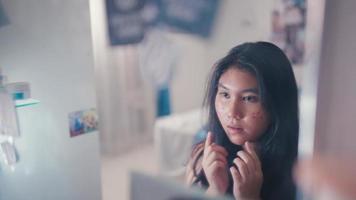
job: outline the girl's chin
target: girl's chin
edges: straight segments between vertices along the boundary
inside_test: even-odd
[[[246,140],[245,139],[238,136],[231,136],[233,137],[229,136],[229,139],[233,144],[238,145],[243,145],[244,144]]]

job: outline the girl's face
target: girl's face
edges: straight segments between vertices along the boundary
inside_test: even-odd
[[[242,145],[247,141],[256,141],[266,130],[270,122],[268,113],[266,112],[261,103],[258,88],[258,84],[256,78],[247,71],[232,67],[220,76],[217,94],[215,98],[215,108],[221,124],[231,142],[237,145]]]

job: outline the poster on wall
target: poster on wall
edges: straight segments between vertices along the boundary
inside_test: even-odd
[[[69,113],[69,121],[70,133],[70,137],[74,137],[80,135],[92,132],[98,130],[98,118],[97,114],[96,109],[93,108],[93,109],[77,111]]]
[[[157,0],[159,9],[159,20],[165,24],[171,27],[188,33],[195,34],[204,37],[209,37],[211,33],[213,25],[214,20],[217,13],[220,1],[218,0],[178,0]]]
[[[193,34],[201,37],[208,38],[211,34],[220,3],[222,1],[216,0],[150,0],[106,0],[107,20],[110,44],[113,46],[119,45],[136,44],[142,41],[145,35],[145,32],[152,28],[161,28],[184,32],[189,34]]]
[[[306,0],[276,0],[274,8],[272,12],[272,31],[270,39],[271,43],[272,42],[284,50],[284,51],[292,63],[293,64],[302,64],[304,56],[305,50],[305,37],[306,15]]]
[[[110,44],[114,46],[115,45],[135,44],[139,42],[143,39],[144,35],[144,23],[141,12],[144,5],[144,0],[106,0],[107,15],[107,19],[108,23]]]

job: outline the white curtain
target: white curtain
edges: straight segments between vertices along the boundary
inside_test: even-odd
[[[94,54],[97,97],[98,106],[101,147],[103,154],[118,154],[133,148],[138,145],[152,140],[153,125],[154,119],[154,101],[152,86],[143,80],[139,67],[139,62],[138,49],[136,45],[128,46],[130,45],[114,47],[109,46],[106,22],[105,5],[104,1],[96,0],[91,0],[91,13],[92,33]]]

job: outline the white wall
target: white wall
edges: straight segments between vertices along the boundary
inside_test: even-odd
[[[3,164],[0,170],[0,200],[45,199],[58,200],[66,199],[70,200],[87,199],[97,200],[101,198],[100,171],[98,137],[98,131],[73,138],[69,137],[69,128],[68,113],[74,111],[96,107],[96,99],[94,83],[93,61],[89,17],[89,4],[87,0],[48,0],[2,0],[5,9],[11,24],[0,28],[0,65],[3,69],[3,74],[8,75],[8,82],[26,81],[31,84],[32,97],[42,101],[37,105],[18,109],[21,137],[15,140],[20,160],[13,172]]]
[[[190,35],[176,34],[173,38],[180,48],[182,52],[181,59],[176,68],[176,73],[172,85],[172,90],[173,112],[181,112],[200,107],[203,99],[207,77],[213,64],[219,59],[227,53],[229,49],[241,43],[249,41],[267,40],[270,35],[270,26],[271,22],[270,18],[272,9],[274,5],[274,0],[268,0],[263,1],[253,0],[247,1],[241,0],[226,0],[221,3],[214,26],[212,37],[208,39],[201,39],[195,36]]]

